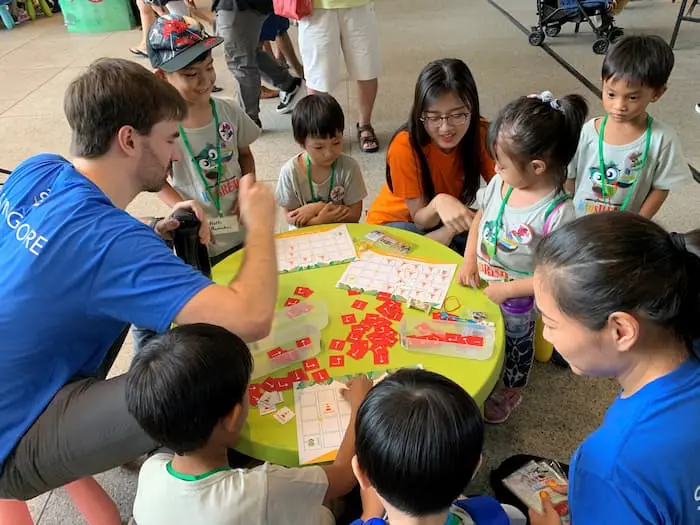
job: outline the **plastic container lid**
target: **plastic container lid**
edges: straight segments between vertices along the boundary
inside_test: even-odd
[[[534,298],[530,297],[525,297],[521,298],[515,298],[504,301],[501,305],[502,310],[508,313],[518,315],[527,313],[533,309],[534,305]]]
[[[407,351],[481,360],[489,359],[493,354],[495,336],[493,327],[466,323],[411,317],[407,317],[400,324],[400,340],[402,345]]]
[[[261,377],[303,361],[319,354],[321,350],[321,333],[317,326],[306,324],[291,324],[283,328],[279,328],[265,338],[249,345],[254,361],[253,379]]]
[[[274,316],[272,328],[273,332],[277,329],[290,325],[309,324],[317,327],[321,332],[328,324],[328,311],[325,303],[321,301],[309,300],[305,300],[296,304],[285,307],[277,311]]]

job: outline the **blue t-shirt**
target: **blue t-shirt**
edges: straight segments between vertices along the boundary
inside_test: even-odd
[[[176,257],[149,227],[113,205],[100,189],[74,169],[68,161],[56,155],[43,154],[29,159],[16,168],[0,193],[0,373],[0,465],[57,392],[75,377],[95,375],[109,348],[128,322],[160,332],[165,331],[183,306],[211,281]]]
[[[583,442],[573,456],[570,472],[569,500],[572,524],[621,525],[652,524],[687,525],[700,523],[700,431],[698,425],[700,414],[700,361],[689,359],[675,371],[652,382],[628,398],[618,397],[606,414],[603,424]]]

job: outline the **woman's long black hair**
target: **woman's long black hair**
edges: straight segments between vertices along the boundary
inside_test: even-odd
[[[431,140],[421,119],[426,109],[444,95],[453,94],[463,101],[471,115],[467,132],[458,145],[460,162],[464,177],[461,195],[461,200],[466,206],[473,203],[480,185],[481,136],[480,129],[480,111],[478,94],[475,81],[467,65],[459,59],[440,59],[430,63],[423,69],[418,78],[415,89],[414,100],[409,119],[395,134],[392,140],[402,131],[408,131],[411,146],[420,165],[422,194],[428,202],[435,197],[435,190],[430,171],[423,149]],[[387,161],[386,172],[386,179],[389,189],[393,191],[390,169]]]

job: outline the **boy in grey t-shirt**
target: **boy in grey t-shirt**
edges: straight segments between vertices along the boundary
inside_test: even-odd
[[[343,142],[344,116],[341,107],[333,97],[327,94],[320,93],[307,96],[298,103],[292,115],[292,125],[294,138],[304,151],[290,159],[281,169],[276,192],[277,199],[283,210],[290,229],[313,225],[346,222],[358,222],[362,214],[363,202],[367,192],[359,164],[351,157],[342,153]]]
[[[648,104],[658,101],[666,90],[666,85],[674,64],[674,55],[667,43],[657,36],[630,36],[622,39],[607,55],[602,66],[603,90],[603,105],[607,115],[589,121],[582,129],[577,152],[569,167],[567,190],[573,193],[577,216],[598,212],[627,210],[651,218],[657,213],[671,190],[690,180],[690,170],[681,150],[681,145],[674,131],[647,113]]]

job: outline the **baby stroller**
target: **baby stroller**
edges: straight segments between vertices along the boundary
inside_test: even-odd
[[[555,37],[560,33],[563,23],[575,23],[575,33],[578,33],[580,24],[586,22],[590,25],[597,37],[592,46],[594,54],[605,55],[610,45],[623,36],[623,30],[614,25],[614,18],[609,8],[610,0],[537,0],[538,25],[532,28],[528,38],[530,44],[534,46],[541,46],[546,36]],[[597,17],[600,21],[599,25],[594,24],[593,17]]]

